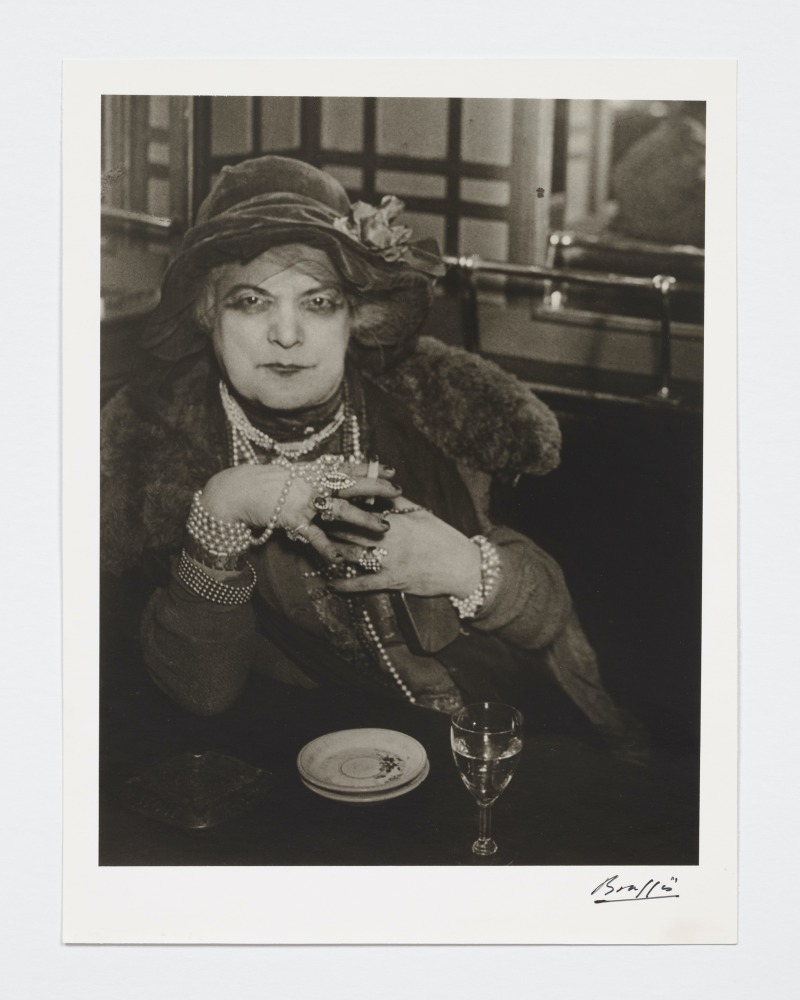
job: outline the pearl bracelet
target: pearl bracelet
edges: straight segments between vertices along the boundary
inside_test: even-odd
[[[460,619],[474,618],[485,604],[500,576],[500,559],[496,548],[488,539],[480,534],[469,539],[479,547],[481,559],[480,565],[481,581],[478,587],[469,595],[465,598],[457,598],[452,595],[449,599],[457,612]]]
[[[215,604],[234,606],[246,604],[250,600],[257,582],[255,570],[249,562],[246,564],[251,576],[250,582],[244,585],[232,585],[211,577],[202,571],[184,550],[179,560],[177,570],[178,579],[190,590],[197,595]]]
[[[219,520],[206,510],[202,502],[202,491],[198,490],[193,496],[190,510],[186,525],[187,534],[212,558],[223,558],[240,555],[247,551],[253,542],[252,533],[244,521],[227,522]]]
[[[251,548],[264,545],[272,535],[297,473],[296,469],[292,467],[283,486],[271,518],[260,534],[254,535],[250,527],[243,521],[226,522],[218,519],[204,508],[202,501],[202,491],[198,490],[193,496],[192,503],[186,525],[188,553],[191,557],[210,568],[225,570],[240,569],[244,554]]]

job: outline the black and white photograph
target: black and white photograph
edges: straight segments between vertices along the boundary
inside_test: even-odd
[[[630,927],[659,907],[668,922],[701,859],[701,747],[716,746],[705,719],[704,600],[704,379],[706,366],[707,90],[630,86],[628,97],[570,96],[444,96],[256,93],[239,87],[198,92],[101,89],[92,117],[99,197],[98,559],[96,796],[89,825],[99,878],[211,875],[212,868],[291,880],[294,868],[324,896],[324,879],[363,869],[394,879],[458,876],[486,885],[570,871],[592,916],[621,901]],[[172,931],[170,940],[216,940]],[[735,662],[714,667],[735,678]]]
[[[31,0],[8,11],[3,30],[3,258],[2,721],[3,994],[18,1000],[220,1000],[429,1000],[547,996],[547,1000],[794,997],[799,670],[797,671],[799,343],[793,305],[798,238],[797,5],[568,0],[558,5],[471,2],[211,4]]]

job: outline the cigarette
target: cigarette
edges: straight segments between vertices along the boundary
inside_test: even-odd
[[[366,476],[371,479],[377,479],[380,471],[380,465],[378,460],[371,460],[368,464]],[[373,507],[375,504],[375,496],[365,497],[364,504],[365,507]]]

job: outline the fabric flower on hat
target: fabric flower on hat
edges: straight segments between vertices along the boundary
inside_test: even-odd
[[[404,203],[394,195],[383,196],[379,207],[374,207],[362,201],[355,202],[351,207],[350,213],[334,220],[333,225],[335,229],[349,236],[380,255],[387,262],[403,259],[407,251],[412,232],[411,228],[401,225],[392,225],[393,220],[405,207]]]

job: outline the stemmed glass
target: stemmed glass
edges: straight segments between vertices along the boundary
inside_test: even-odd
[[[473,853],[480,856],[492,856],[498,848],[491,835],[491,806],[510,782],[518,763],[523,743],[522,729],[523,719],[521,712],[509,705],[495,702],[484,702],[465,706],[451,716],[451,746],[455,763],[466,786],[476,800],[479,808],[479,836],[472,846]]]

